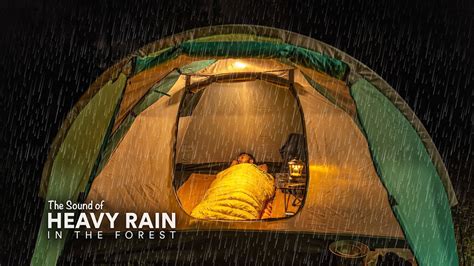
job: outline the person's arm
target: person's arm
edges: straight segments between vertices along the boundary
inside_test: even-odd
[[[233,166],[238,164],[238,161],[236,160],[234,160],[232,161],[230,166]]]
[[[272,210],[272,206],[273,198],[269,200],[268,200],[266,205],[264,209],[262,214],[261,219],[266,219],[271,218]]]
[[[268,166],[265,164],[263,164],[256,167],[260,168],[259,169],[265,172],[268,172]]]

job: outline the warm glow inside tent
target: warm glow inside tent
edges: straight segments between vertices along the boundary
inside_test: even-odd
[[[178,231],[288,232],[366,237],[406,241],[420,265],[454,265],[458,263],[450,207],[457,203],[446,169],[429,135],[409,107],[388,84],[364,65],[335,48],[304,36],[272,28],[239,25],[202,28],[175,35],[151,44],[113,66],[97,79],[70,113],[53,144],[41,184],[41,195],[47,200],[106,201],[105,212],[176,212]],[[275,176],[286,171],[287,159],[280,153],[290,135],[299,135],[304,139],[305,189],[301,204],[291,215],[277,214],[266,220],[230,221],[197,219],[190,215],[192,209],[204,196],[216,174],[223,169],[241,152],[251,153],[258,162],[269,165],[269,173]],[[46,240],[44,218],[32,262],[56,261],[64,247],[64,240]]]

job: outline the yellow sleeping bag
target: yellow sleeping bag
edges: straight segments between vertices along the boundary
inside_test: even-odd
[[[203,199],[191,212],[191,216],[202,219],[250,220],[255,219],[260,219],[267,202],[273,197],[275,192],[274,185],[274,180],[271,175],[259,169],[253,164],[244,163],[232,166],[217,174],[216,179],[212,182]]]

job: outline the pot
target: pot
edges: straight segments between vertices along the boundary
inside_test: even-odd
[[[331,257],[332,265],[345,266],[349,265],[354,266],[363,266],[365,263],[365,259],[369,251],[368,246],[360,242],[351,240],[342,240],[333,242],[329,245],[329,249],[331,253]]]

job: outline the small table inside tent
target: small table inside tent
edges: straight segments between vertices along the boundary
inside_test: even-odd
[[[294,215],[301,205],[303,200],[305,196],[306,188],[306,176],[298,177],[292,177],[291,179],[288,173],[279,173],[275,175],[275,183],[276,189],[281,191],[284,196],[284,201],[285,215],[290,216]],[[290,206],[296,207],[296,211],[290,211]],[[291,198],[293,200],[290,205]]]

